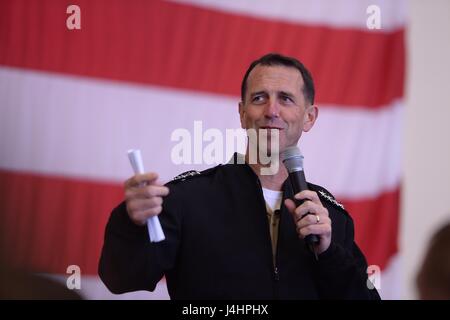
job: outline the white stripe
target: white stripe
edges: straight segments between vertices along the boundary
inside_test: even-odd
[[[348,109],[328,107],[319,111],[319,116],[314,128],[308,133],[303,135],[299,145],[304,149],[305,160],[305,171],[307,180],[324,186],[337,197],[354,198],[373,197],[384,191],[392,190],[399,186],[401,175],[401,155],[402,145],[403,107],[402,102],[398,101],[387,107],[376,110],[359,108],[353,109]]]
[[[269,19],[314,25],[321,25],[342,28],[355,28],[370,31],[367,27],[366,21],[371,15],[372,11],[368,14],[366,10],[371,5],[375,5],[379,7],[380,11],[381,29],[376,31],[386,32],[401,28],[405,25],[406,19],[406,4],[405,0],[333,0],[232,0],[171,0],[174,2],[198,6],[210,9],[222,10],[228,12]]]
[[[98,276],[87,276],[83,275],[81,279],[81,287],[79,291],[75,289],[84,299],[94,300],[113,299],[130,300],[128,299],[139,300],[143,299],[148,300],[166,300],[170,299],[168,293],[165,279],[162,279],[157,285],[153,292],[141,291],[131,292],[119,295],[113,294],[109,291]],[[401,299],[401,287],[402,281],[401,277],[402,263],[401,255],[398,253],[390,258],[390,261],[384,270],[379,274],[374,277],[378,277],[377,289],[382,299],[385,300]],[[59,282],[65,287],[68,275],[45,274],[45,275]]]
[[[178,143],[171,141],[171,134],[177,128],[187,128],[193,136],[193,124],[195,120],[203,120],[203,129],[216,128],[224,134],[226,129],[239,128],[239,118],[237,110],[238,97],[232,98],[216,95],[125,84],[0,67],[0,146],[1,150],[0,167],[13,170],[91,178],[97,180],[112,180],[120,182],[133,174],[126,153],[131,148],[142,148],[145,170],[158,172],[163,182],[182,172],[192,169],[199,170],[212,165],[174,165],[171,160],[171,150]],[[400,178],[400,139],[402,112],[401,103],[395,103],[377,111],[327,107],[321,109],[319,119],[311,132],[303,136],[301,145],[306,158],[306,174],[309,181],[323,185],[332,192],[345,197],[375,196],[379,193],[398,185]],[[246,146],[242,145],[236,151],[243,152]],[[226,162],[228,158],[224,157],[221,161]]]
[[[82,275],[80,283],[81,289],[72,289],[84,299],[91,300],[169,300],[170,298],[167,288],[166,282],[164,278],[159,282],[153,292],[145,291],[137,291],[120,294],[114,294],[110,292],[98,276],[90,276]],[[45,276],[58,282],[63,286],[66,286],[68,275],[48,274],[40,274],[41,276]]]
[[[404,285],[403,273],[404,267],[403,261],[401,253],[397,253],[390,257],[389,262],[382,272],[381,271],[380,287],[378,291],[380,295],[383,300],[397,300],[402,298],[402,285]]]
[[[138,291],[117,295],[110,292],[106,287],[98,276],[89,276],[83,275],[81,278],[81,289],[72,289],[74,290],[85,299],[94,300],[102,300],[106,299],[110,300],[114,300],[118,299],[123,300],[166,300],[170,299],[167,289],[166,281],[163,279],[159,282],[153,292],[143,291]],[[382,272],[375,277],[379,277],[377,285],[377,289],[382,299],[386,300],[401,299],[401,276],[402,263],[400,258],[400,254],[396,254],[390,258],[390,262]],[[66,284],[68,275],[44,274],[43,275],[60,282],[64,287]]]

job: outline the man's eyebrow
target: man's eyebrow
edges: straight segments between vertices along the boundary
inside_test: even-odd
[[[284,91],[283,91],[278,92],[282,95],[290,97],[294,97],[295,95],[292,93]]]
[[[250,94],[250,97],[252,97],[263,94],[267,94],[266,93],[265,91],[256,91],[258,92],[254,92]]]

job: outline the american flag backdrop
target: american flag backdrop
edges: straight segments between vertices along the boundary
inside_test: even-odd
[[[371,0],[280,0],[182,0],[178,1],[114,0],[37,1],[2,0],[0,6],[0,222],[5,230],[0,236],[7,245],[9,260],[16,265],[25,266],[36,272],[56,275],[64,282],[68,265],[79,265],[82,276],[82,294],[87,298],[112,298],[97,276],[97,267],[106,223],[112,208],[123,199],[123,181],[133,174],[125,152],[131,148],[141,148],[146,169],[158,172],[163,182],[186,170],[208,168],[210,163],[174,165],[170,153],[176,143],[170,138],[175,129],[184,128],[194,135],[194,121],[202,121],[202,129],[217,128],[222,132],[240,127],[238,111],[241,79],[250,62],[268,52],[275,52],[296,57],[310,69],[315,79],[319,117],[312,131],[303,135],[300,144],[305,160],[307,179],[328,189],[345,205],[355,221],[355,238],[370,263],[381,268],[381,295],[385,298],[399,298],[398,288],[401,264],[398,259],[399,207],[402,171],[401,160],[405,65],[405,1]],[[71,30],[66,27],[67,6],[77,4],[81,11],[81,30]],[[367,8],[375,3],[380,9],[381,29],[369,29],[366,24],[369,15]],[[168,298],[163,279],[156,292],[128,294],[117,298]]]

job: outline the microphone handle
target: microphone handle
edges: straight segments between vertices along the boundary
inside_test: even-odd
[[[296,171],[289,173],[289,177],[294,193],[295,194],[304,190],[308,190],[305,177],[303,169],[298,171]],[[319,243],[319,239],[320,240],[318,236],[314,234],[309,235],[305,237],[305,242],[310,246]],[[301,204],[305,201],[303,200],[294,199],[294,202],[298,208]],[[311,213],[307,213],[304,215],[313,214]]]

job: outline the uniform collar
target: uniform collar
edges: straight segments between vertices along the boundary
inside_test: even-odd
[[[232,157],[227,164],[228,164],[241,168],[254,179],[258,182],[259,186],[262,188],[260,181],[258,176],[253,170],[245,161],[245,155],[235,152]],[[288,197],[292,199],[293,195],[292,187],[289,181],[288,177],[283,183],[282,188],[283,194],[283,198],[284,198]]]

